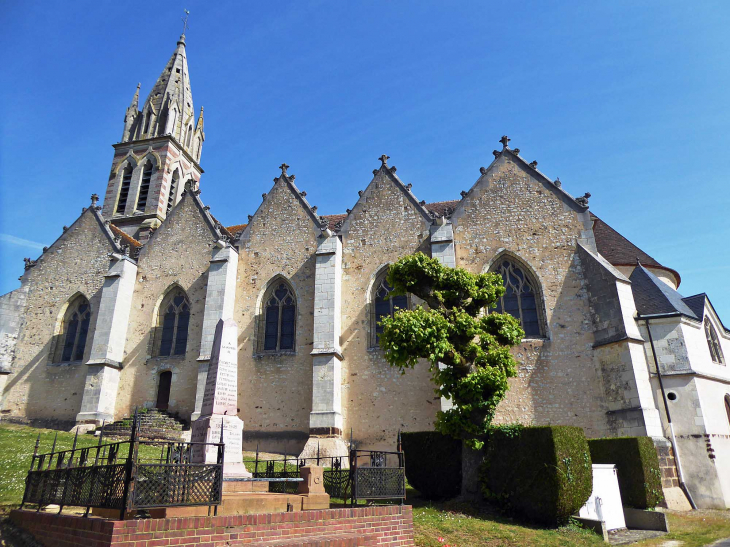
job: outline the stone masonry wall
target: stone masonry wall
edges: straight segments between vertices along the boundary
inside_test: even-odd
[[[188,418],[194,409],[197,380],[199,350],[205,302],[207,273],[212,248],[215,240],[199,209],[190,196],[186,196],[154,234],[139,254],[137,276],[127,333],[124,367],[121,373],[115,416],[119,418],[131,414],[135,406],[155,406],[160,374],[167,370],[172,372],[169,411]],[[152,345],[150,339],[154,333],[159,305],[170,288],[177,284],[187,293],[191,306],[187,348],[184,356],[155,357],[151,355]]]
[[[576,209],[504,153],[493,164],[457,208],[452,218],[456,243],[457,265],[473,272],[486,271],[494,259],[503,251],[511,253],[527,264],[537,275],[544,300],[548,338],[527,340],[513,351],[520,364],[517,378],[510,380],[510,389],[497,414],[497,422],[520,422],[528,424],[570,424],[584,427],[588,436],[600,436],[606,429],[605,409],[602,404],[602,385],[594,363],[592,346],[594,338],[582,267],[576,255],[577,243],[585,227]]]
[[[28,289],[24,325],[17,340],[13,369],[7,381],[4,409],[15,418],[73,421],[80,407],[87,367],[83,364],[88,358],[91,348],[104,276],[109,266],[108,253],[114,249],[91,211],[87,210],[38,260],[36,265],[24,274],[24,284]],[[64,364],[50,364],[49,354],[68,303],[78,292],[89,298],[92,314],[83,360]]]
[[[235,319],[239,325],[239,416],[244,422],[244,448],[254,448],[259,442],[262,450],[281,449],[293,454],[301,451],[308,436],[312,393],[313,304],[314,298],[316,237],[319,233],[312,218],[296,195],[293,187],[281,177],[268,193],[265,200],[249,224],[247,240],[241,242],[236,299]],[[282,276],[290,283],[296,294],[297,304],[295,346],[294,352],[259,353],[257,346],[260,326],[258,322],[264,293],[276,276]]]
[[[4,295],[0,296],[0,374],[11,371],[11,366],[15,352],[15,347],[22,321],[23,314],[25,307],[28,289],[27,285],[24,285],[19,288]]]
[[[436,413],[440,408],[440,399],[434,394],[427,363],[422,363],[403,375],[387,363],[378,348],[371,348],[370,327],[369,290],[383,267],[403,256],[419,251],[430,254],[430,222],[421,214],[389,175],[380,170],[368,187],[351,214],[347,233],[343,235],[342,324],[341,345],[344,358],[342,373],[342,400],[345,435],[352,427],[354,439],[364,446],[394,449],[398,429],[415,431],[432,429]]]

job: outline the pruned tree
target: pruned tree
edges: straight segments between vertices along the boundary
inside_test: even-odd
[[[411,310],[401,310],[381,321],[383,331],[379,339],[387,361],[402,371],[415,366],[420,358],[429,362],[436,394],[450,399],[455,406],[447,411],[439,411],[435,425],[439,432],[464,440],[471,449],[481,449],[499,402],[504,398],[508,387],[508,378],[516,375],[516,363],[509,349],[520,342],[524,334],[518,320],[508,314],[488,313],[505,291],[501,275],[494,273],[473,274],[461,268],[450,268],[420,252],[402,258],[390,266],[387,279],[393,289],[391,296],[410,293],[424,301],[428,307],[418,306]]]

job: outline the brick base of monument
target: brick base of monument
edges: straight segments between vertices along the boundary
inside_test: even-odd
[[[258,545],[272,547],[333,547],[360,546],[415,547],[411,505],[318,510],[312,511],[208,517],[190,517],[118,521],[17,510],[11,511],[11,519],[16,525],[30,533],[45,547],[148,547],[157,546],[234,547],[246,545]]]

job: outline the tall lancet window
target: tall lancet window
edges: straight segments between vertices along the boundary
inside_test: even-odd
[[[289,284],[280,279],[273,283],[267,292],[264,299],[263,322],[263,339],[259,346],[259,350],[264,352],[293,351],[295,347],[296,319],[296,300],[294,292]]]
[[[502,313],[508,313],[519,320],[527,337],[540,337],[545,335],[541,323],[539,286],[533,276],[522,266],[515,261],[507,258],[503,258],[491,269],[502,276],[506,290],[503,296],[496,302],[496,307],[490,310]]]
[[[144,167],[140,186],[139,195],[136,208],[136,212],[144,212],[147,202],[151,180],[154,169],[152,162],[148,160]]]
[[[91,309],[88,301],[84,296],[79,295],[70,303],[64,316],[59,335],[60,347],[57,348],[55,362],[69,362],[82,360],[84,355],[90,323],[91,313]]]
[[[371,346],[375,347],[379,345],[379,336],[383,332],[383,328],[380,324],[382,318],[392,316],[399,309],[409,309],[409,297],[405,295],[391,296],[392,288],[387,281],[387,268],[378,279],[374,285],[371,300]]]
[[[713,362],[717,364],[724,364],[724,358],[716,330],[708,318],[706,317],[704,321],[704,328],[711,357]]]
[[[124,214],[129,194],[132,175],[134,170],[132,164],[127,164],[123,171],[119,196],[116,209],[116,214]]]
[[[144,134],[149,134],[152,117],[152,115],[153,115],[151,110],[148,110],[146,116],[144,131]]]
[[[193,129],[192,125],[190,125],[187,130],[186,145],[185,143],[186,148],[190,148],[193,131]]]
[[[163,300],[158,314],[158,341],[156,356],[184,355],[187,347],[188,331],[190,316],[190,302],[184,291],[178,287],[170,291]]]
[[[166,212],[168,216],[174,205],[180,178],[179,172],[176,168],[171,178],[170,186]]]

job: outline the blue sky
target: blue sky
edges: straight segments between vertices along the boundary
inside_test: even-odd
[[[202,199],[224,224],[242,223],[255,210],[284,160],[321,214],[340,213],[355,203],[383,152],[420,199],[431,201],[455,199],[474,182],[504,133],[550,177],[559,176],[565,189],[576,196],[591,191],[591,210],[663,264],[680,271],[684,296],[706,291],[726,324],[730,327],[730,183],[725,164],[730,148],[730,1],[483,2],[304,2],[38,2],[4,1],[0,50],[4,85],[0,87],[0,294],[16,288],[25,256],[35,257],[73,222],[94,192],[103,195],[112,157],[112,146],[122,135],[124,114],[138,81],[143,101],[174,49],[184,8],[189,9],[188,56],[195,107],[205,106]]]

